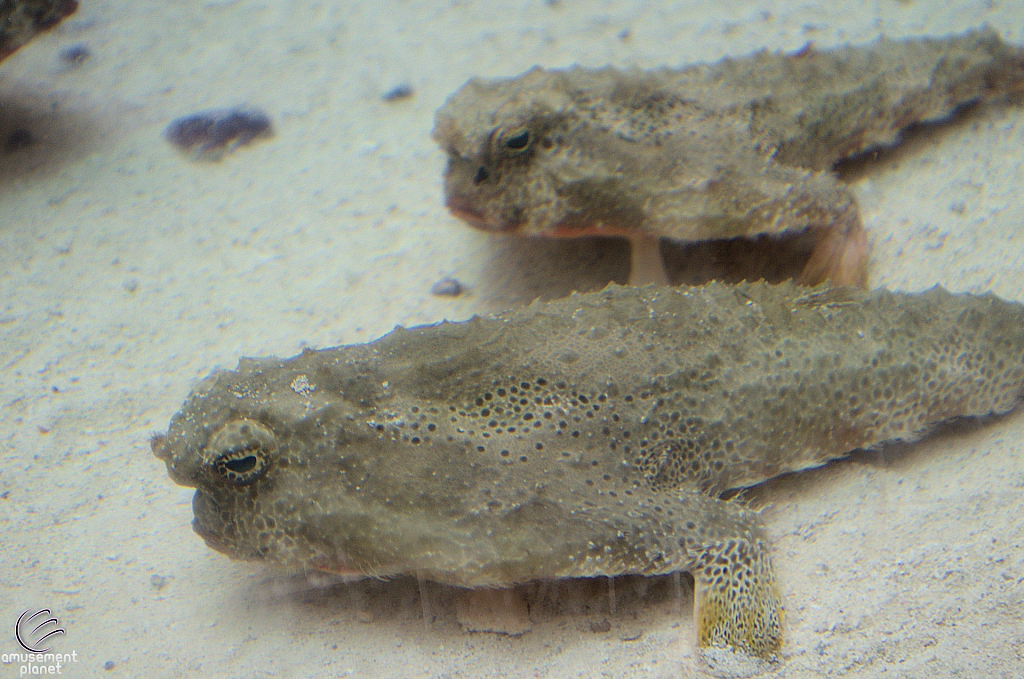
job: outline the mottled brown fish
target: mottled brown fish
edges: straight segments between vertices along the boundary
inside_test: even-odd
[[[782,473],[806,469],[886,441],[918,439],[935,425],[951,418],[1009,412],[1019,400],[1024,380],[1024,307],[989,296],[953,295],[937,287],[920,295],[761,284],[684,289],[615,287],[527,307],[494,317],[394,331],[371,343],[303,353],[291,359],[243,359],[235,371],[218,371],[198,385],[152,448],[176,483],[195,488],[193,528],[215,549],[238,559],[264,561],[278,567],[383,577],[404,573],[463,587],[507,586],[535,579],[691,571],[695,577],[699,645],[709,663],[776,660],[782,646],[783,609],[760,520],[745,504],[718,499],[724,489],[751,486]]]
[[[664,281],[657,238],[688,242],[803,234],[796,244],[811,251],[799,280],[812,285],[829,278],[836,283],[865,285],[868,247],[855,198],[832,170],[837,161],[872,148],[896,143],[902,130],[915,123],[943,118],[963,104],[1024,89],[1024,49],[1006,45],[988,28],[952,37],[878,41],[824,51],[811,48],[792,54],[767,52],[679,69],[636,70],[573,68],[558,70],[535,69],[512,79],[470,80],[438,110],[433,136],[449,156],[445,177],[446,203],[454,214],[474,226],[492,232],[561,237],[596,234],[630,237],[634,253],[633,282]],[[756,272],[770,267],[746,265]]]

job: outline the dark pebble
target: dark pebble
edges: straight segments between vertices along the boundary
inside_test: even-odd
[[[439,296],[448,296],[455,297],[460,295],[465,291],[464,287],[458,280],[449,277],[445,277],[431,286],[430,293]]]
[[[114,661],[108,660],[103,665],[103,669],[109,671],[114,669],[116,665]]]
[[[382,96],[382,100],[386,102],[393,102],[409,98],[413,96],[414,92],[413,88],[407,84],[400,84],[385,92]]]
[[[59,56],[60,60],[65,63],[74,66],[79,65],[92,55],[86,44],[77,44],[68,47],[60,51]]]
[[[173,120],[165,131],[165,137],[171,144],[188,153],[196,159],[217,160],[226,152],[259,138],[272,135],[271,122],[269,116],[260,110],[247,108],[235,108],[235,109],[203,111]]]

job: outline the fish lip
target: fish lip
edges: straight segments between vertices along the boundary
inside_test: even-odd
[[[203,539],[207,546],[220,553],[229,554],[229,551],[226,546],[217,536],[217,535],[204,526],[200,521],[198,517],[194,517],[192,523],[193,531]]]
[[[615,224],[609,225],[605,224],[583,227],[576,225],[571,225],[563,221],[553,226],[549,233],[550,237],[558,239],[567,239],[581,237],[631,237],[637,235],[639,231]],[[647,234],[657,238],[658,234]]]
[[[490,221],[482,212],[474,207],[468,199],[458,196],[447,196],[445,205],[454,216],[480,230],[495,233],[521,232],[522,224],[503,223]],[[616,224],[603,224],[596,226],[582,226],[563,221],[556,224],[551,228],[539,235],[557,239],[568,239],[580,237],[597,236],[626,237],[637,235],[637,230]]]
[[[481,211],[473,207],[468,200],[455,196],[449,196],[446,201],[446,206],[453,215],[469,224],[473,227],[481,230],[495,232],[504,232],[514,230],[518,227],[514,225],[506,225],[489,221]]]
[[[215,499],[201,490],[197,490],[193,497],[193,514],[192,527],[194,532],[203,539],[207,546],[220,553],[237,558],[235,552],[222,538],[219,534],[203,524],[200,517],[204,514],[219,510]]]

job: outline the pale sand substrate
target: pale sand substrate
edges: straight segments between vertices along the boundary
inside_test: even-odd
[[[749,51],[867,41],[879,36],[940,35],[988,22],[1011,42],[1024,43],[1024,4],[982,2],[617,2],[188,2],[83,0],[79,14],[0,65],[0,127],[28,126],[38,140],[33,148],[0,155],[0,629],[10,631],[24,608],[49,606],[68,632],[55,649],[79,654],[65,676],[382,677],[694,676],[692,593],[627,604],[638,583],[625,581],[615,615],[582,594],[520,638],[461,633],[444,591],[432,591],[435,622],[424,627],[414,584],[312,590],[212,552],[191,530],[190,490],[173,486],[147,446],[150,433],[163,429],[197,379],[246,355],[292,355],[303,349],[371,340],[395,326],[462,318],[600,283],[623,271],[628,254],[598,247],[565,264],[565,248],[497,241],[459,224],[440,204],[443,155],[430,138],[433,111],[469,77],[513,75],[533,66],[681,64]],[[1024,412],[981,426],[957,428],[912,447],[896,447],[769,484],[752,493],[764,511],[790,611],[784,677],[1013,677],[1024,668]],[[1024,300],[1024,108],[992,106],[926,136],[868,169],[855,185],[874,246],[871,285],[918,291],[936,285]],[[161,132],[176,115],[242,103],[263,107],[274,119],[277,135],[213,163],[192,163],[164,143]],[[430,285],[452,275],[470,289],[458,299],[431,296]],[[59,62],[59,49],[85,42],[93,55],[75,69]],[[382,93],[401,83],[413,86],[413,98],[385,104]],[[0,653],[18,650],[12,634],[2,633]],[[365,596],[391,597],[398,605],[366,604]]]

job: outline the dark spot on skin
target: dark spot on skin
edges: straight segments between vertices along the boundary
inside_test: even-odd
[[[22,150],[32,146],[35,140],[29,130],[22,128],[16,128],[8,134],[4,142],[4,148],[5,152],[10,153]]]
[[[270,136],[272,132],[270,117],[257,109],[241,108],[225,110],[209,110],[178,118],[171,122],[165,132],[165,138],[173,145],[192,156],[196,160],[219,160],[224,153],[261,137]]]
[[[384,102],[393,102],[411,98],[415,92],[410,84],[400,84],[385,92],[381,97]]]
[[[71,66],[77,66],[82,64],[85,60],[91,56],[91,52],[84,43],[79,43],[65,48],[59,52],[59,58],[62,62]]]
[[[456,297],[462,294],[465,290],[464,286],[456,279],[449,277],[445,277],[433,284],[430,289],[430,293],[437,296],[445,296]]]
[[[489,173],[485,167],[480,166],[477,170],[473,178],[473,184],[478,185],[486,181],[489,177]]]

